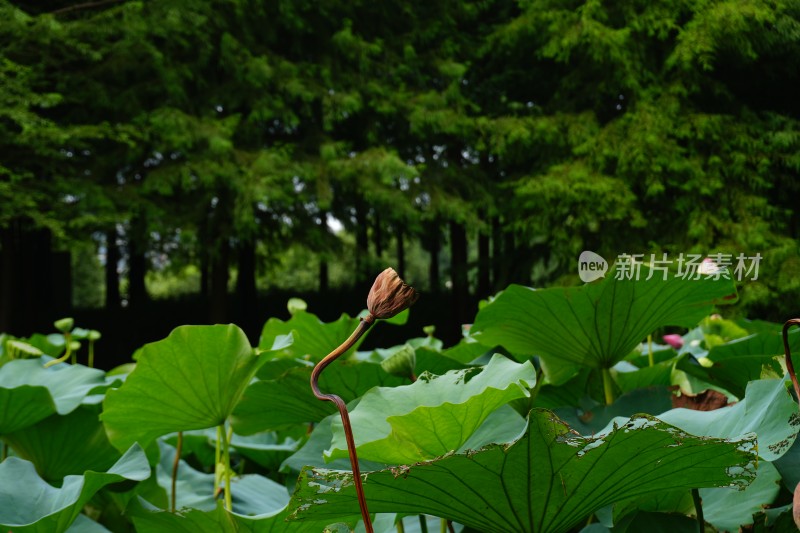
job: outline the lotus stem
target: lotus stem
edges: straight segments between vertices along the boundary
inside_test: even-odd
[[[705,530],[705,524],[702,506],[702,502],[697,488],[692,488],[691,492],[696,514],[698,533],[703,533]]]
[[[360,337],[369,329],[376,319],[388,319],[406,309],[415,302],[418,297],[416,291],[402,280],[394,269],[388,267],[376,277],[367,299],[368,314],[362,318],[354,331],[346,341],[321,360],[312,371],[310,383],[314,396],[320,400],[333,402],[338,409],[344,430],[353,477],[362,517],[367,533],[374,533],[364,492],[352,429],[346,405],[342,398],[334,394],[326,394],[319,391],[318,380],[321,372],[336,359],[353,347]]]
[[[220,427],[221,429],[220,434],[222,437],[222,444],[223,448],[222,453],[222,462],[224,485],[224,503],[225,507],[228,511],[232,511],[231,478],[230,455],[230,439],[224,427],[224,422]]]
[[[65,344],[65,351],[64,355],[59,358],[50,361],[44,364],[44,368],[48,368],[62,362],[64,362],[69,359],[72,354],[71,345],[71,338],[69,332],[64,332]]]
[[[648,358],[649,366],[652,367],[654,366],[654,361],[652,343],[652,335],[648,335],[647,339],[648,345]]]
[[[176,513],[177,486],[177,477],[180,459],[181,457],[183,441],[183,431],[178,431],[177,438],[176,449],[172,472],[171,491],[171,512]]]
[[[346,404],[340,397],[334,394],[326,394],[321,392],[318,386],[318,380],[321,373],[332,362],[350,349],[374,322],[373,316],[369,313],[366,317],[362,318],[354,331],[348,339],[319,362],[312,371],[310,384],[314,395],[320,400],[334,402],[339,412],[345,435],[355,485],[361,513],[367,533],[374,533],[364,493],[353,435]]]
[[[427,520],[425,515],[424,514],[420,514],[419,516],[420,530],[421,533],[428,533]]]
[[[213,495],[215,500],[219,494],[221,479],[222,479],[220,466],[222,458],[221,446],[222,436],[221,437],[222,430],[221,426],[217,426],[217,433],[215,447],[215,468],[214,491]]]
[[[605,399],[606,405],[611,405],[614,401],[614,395],[613,390],[612,379],[610,369],[604,367],[602,370],[603,383]]]
[[[800,401],[800,385],[794,369],[789,345],[788,334],[789,329],[794,325],[800,326],[800,318],[789,319],[784,325],[782,333],[785,352],[785,363],[789,374],[793,384],[798,401]]]

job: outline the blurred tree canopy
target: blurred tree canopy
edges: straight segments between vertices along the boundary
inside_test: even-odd
[[[164,264],[197,266],[212,321],[225,321],[233,271],[238,305],[253,311],[260,270],[303,247],[313,257],[321,291],[328,288],[329,265],[346,262],[352,284],[365,285],[389,257],[401,272],[414,245],[428,253],[426,278],[410,280],[432,291],[442,290],[446,278],[458,319],[469,320],[475,297],[484,297],[514,281],[528,284],[575,283],[578,253],[589,248],[612,260],[621,253],[739,253],[763,255],[760,278],[742,285],[743,309],[759,315],[789,312],[781,298],[800,298],[800,181],[800,0],[608,1],[499,0],[453,1],[162,0],[153,2],[127,0],[15,2],[0,0],[0,247],[2,251],[0,329],[13,327],[12,317],[33,299],[19,278],[57,251],[99,246],[105,258],[106,307],[147,301],[146,272]],[[332,232],[330,220],[340,221],[345,232]]]

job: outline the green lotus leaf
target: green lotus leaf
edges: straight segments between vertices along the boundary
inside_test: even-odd
[[[111,531],[102,525],[83,514],[79,514],[77,518],[67,530],[67,533],[111,533]]]
[[[324,452],[329,447],[333,437],[332,426],[333,421],[339,418],[340,414],[336,413],[325,418],[315,425],[313,430],[306,441],[300,449],[281,463],[280,471],[287,473],[291,472],[298,473],[306,466],[310,465],[345,471],[349,471],[351,466],[348,458],[336,459],[327,463],[324,459]],[[367,461],[359,457],[359,464],[362,472],[378,470],[386,467],[386,464]]]
[[[382,361],[381,365],[384,370],[388,373],[402,377],[415,376],[416,358],[416,353],[413,347],[407,344],[401,346],[391,355]]]
[[[286,487],[258,474],[246,474],[233,477],[231,481],[231,493],[234,512],[244,515],[255,515],[274,512],[285,507],[290,499]],[[216,476],[212,473],[205,473],[192,468],[185,460],[180,460],[178,468],[176,503],[177,509],[197,509],[203,511],[212,511],[216,509],[217,501],[214,496],[215,487],[214,482]],[[157,488],[153,487],[149,490],[140,492],[143,497],[159,507],[167,508],[171,495],[172,472],[176,449],[159,439],[158,441],[160,456],[156,469]]]
[[[617,270],[613,269],[605,280],[577,287],[558,287],[536,290],[516,285],[510,286],[479,311],[471,331],[478,341],[486,345],[502,345],[521,360],[537,355],[541,357],[546,375],[551,382],[561,383],[574,374],[564,365],[609,368],[625,357],[649,334],[661,326],[693,327],[712,310],[714,305],[723,301],[733,303],[736,290],[731,280],[704,278],[694,280],[669,276],[665,281],[659,273],[648,279],[648,268],[642,265],[639,280],[616,279]]]
[[[230,445],[241,455],[270,471],[278,471],[282,462],[299,449],[300,445],[299,441],[289,437],[281,439],[276,432],[264,432],[249,436],[242,436],[234,433]]]
[[[78,475],[88,470],[97,471],[104,471],[111,467],[120,457],[120,452],[109,443],[104,427],[99,420],[97,407],[83,405],[66,415],[55,414],[32,425],[5,436],[5,440],[12,448],[17,456],[30,461],[34,464],[39,475],[48,482],[59,484],[62,478],[68,475]]]
[[[772,506],[779,492],[781,476],[769,461],[758,461],[755,480],[742,491],[726,488],[700,488],[699,493],[701,498],[705,521],[711,524],[720,531],[739,531],[740,527],[753,523],[753,516],[764,509]],[[695,510],[691,492],[687,490],[674,490],[644,496],[615,504],[613,510],[615,526],[627,523],[625,517],[638,512],[678,513],[685,515],[693,515]]]
[[[297,310],[288,321],[282,321],[276,318],[270,318],[263,327],[258,348],[265,349],[271,349],[276,338],[291,334],[293,338],[293,343],[280,352],[283,356],[301,358],[309,357],[314,362],[320,360],[344,342],[353,332],[361,320],[344,314],[338,320],[328,323],[323,322],[315,315],[305,311]],[[367,335],[364,335],[347,354],[353,353]]]
[[[778,469],[781,475],[783,484],[791,493],[800,483],[800,440],[796,439],[791,447],[779,458],[771,463]]]
[[[235,325],[215,325],[211,326],[183,326],[176,328],[166,339],[143,346],[136,367],[119,389],[109,391],[104,402],[104,411],[101,417],[106,426],[110,441],[120,450],[136,441],[145,447],[157,437],[171,432],[207,428],[222,424],[230,415],[259,366],[269,357],[269,353],[256,354],[243,331]]]
[[[529,396],[529,388],[535,384],[535,370],[529,362],[519,364],[497,354],[486,367],[449,372],[441,376],[423,374],[414,384],[392,388],[375,388],[365,394],[350,416],[359,457],[368,460],[390,464],[412,463],[436,457],[460,448],[492,411],[514,399]],[[340,421],[333,423],[334,439],[326,457],[339,458],[347,456],[345,436]]]
[[[7,434],[31,425],[55,413],[64,415],[78,407],[90,393],[107,385],[103,371],[89,368],[81,365],[60,364],[44,369],[45,358],[11,360],[0,368],[0,434]]]
[[[317,533],[324,531],[329,522],[314,521],[300,524],[285,521],[289,514],[285,508],[274,513],[254,516],[246,516],[224,510],[223,503],[219,502],[216,509],[209,511],[203,511],[196,509],[187,509],[176,513],[155,509],[140,509],[133,512],[132,517],[137,533],[219,533]]]
[[[748,382],[761,379],[766,373],[778,376],[783,375],[784,347],[780,328],[771,332],[762,332],[713,347],[706,356],[714,365],[708,368],[694,367],[694,374],[729,391],[739,398],[744,397]],[[789,332],[790,350],[795,354],[800,354],[800,330],[794,329]],[[680,368],[688,371],[687,364],[682,364]]]
[[[659,413],[672,408],[672,392],[666,387],[652,387],[644,389],[637,389],[622,395],[612,404],[607,406],[585,398],[580,409],[565,407],[552,409],[561,419],[582,435],[589,435],[597,433],[607,426],[611,420],[620,417],[629,417],[638,413]]]
[[[680,488],[722,487],[745,487],[755,477],[755,436],[732,440],[695,437],[648,415],[638,416],[599,438],[585,438],[576,435],[550,411],[535,409],[530,413],[527,431],[511,445],[490,445],[476,452],[448,455],[431,461],[369,473],[364,476],[365,493],[371,512],[427,513],[453,520],[484,532],[529,532],[548,533],[568,531],[595,511],[614,502],[638,495]],[[352,474],[307,468],[302,472],[292,499],[293,518],[315,521],[353,515],[359,511]]]
[[[681,408],[669,410],[658,415],[659,419],[694,435],[721,438],[734,438],[749,433],[757,434],[759,444],[758,453],[760,457],[768,461],[777,460],[793,445],[800,427],[800,417],[797,413],[797,405],[787,390],[782,379],[754,381],[748,384],[745,398],[734,405],[711,411],[699,411]],[[621,423],[625,419],[615,419],[616,423]]]
[[[759,461],[756,478],[745,490],[741,491],[719,488],[706,488],[699,491],[702,502],[705,521],[716,527],[720,531],[739,531],[741,526],[745,526],[753,523],[753,515],[773,504],[779,492],[781,475],[769,461]]]
[[[310,387],[311,366],[304,365],[291,368],[274,379],[256,381],[247,387],[231,418],[232,425],[238,434],[247,435],[291,424],[306,423],[317,421],[337,411],[333,403],[321,401],[314,396]],[[324,392],[339,394],[346,403],[360,396],[370,389],[379,385],[392,386],[408,383],[408,379],[390,375],[379,364],[346,360],[329,365],[320,376],[319,385]],[[267,362],[266,367],[279,365],[281,360]]]
[[[76,519],[87,502],[101,489],[110,484],[128,480],[140,481],[150,477],[150,467],[142,450],[138,445],[134,445],[106,472],[87,471],[82,475],[70,475],[65,477],[60,488],[53,487],[38,476],[32,463],[16,457],[11,457],[0,463],[0,501],[4,502],[0,507],[0,526],[5,530],[27,533],[33,532],[50,533],[65,532]]]
[[[233,511],[229,512],[222,507],[222,503],[214,498],[214,475],[196,471],[183,460],[179,462],[177,484],[177,500],[178,514],[161,510],[168,505],[175,449],[159,440],[161,456],[156,468],[158,484],[156,491],[143,491],[142,496],[147,499],[129,508],[138,533],[153,531],[187,532],[256,531],[321,531],[325,524],[302,525],[301,529],[296,529],[297,524],[286,523],[289,495],[286,487],[259,475],[251,474],[235,477],[232,481],[231,493],[233,502]],[[155,502],[155,506],[147,502]]]

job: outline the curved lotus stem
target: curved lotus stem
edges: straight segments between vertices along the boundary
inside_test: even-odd
[[[349,350],[377,319],[390,318],[407,308],[415,302],[418,296],[415,290],[404,282],[392,268],[388,268],[377,276],[368,296],[367,305],[369,313],[364,317],[348,339],[319,362],[312,371],[310,383],[314,395],[320,400],[333,402],[338,409],[343,426],[360,509],[367,533],[374,533],[371,522],[364,492],[352,429],[346,405],[342,398],[334,394],[326,394],[320,391],[318,381],[321,372],[336,359]]]
[[[311,380],[311,387],[314,394],[318,399],[333,402],[338,409],[342,422],[345,435],[359,504],[367,533],[373,532],[362,483],[352,430],[346,405],[342,398],[334,394],[326,394],[321,392],[317,384],[319,376],[324,369],[337,358],[350,349],[361,336],[367,331],[374,321],[372,314],[362,319],[356,329],[346,341],[318,363],[312,371]]]
[[[792,325],[800,326],[800,319],[796,318],[787,321],[783,327],[783,340],[785,352],[785,362],[799,402],[800,400],[800,385],[793,366],[788,338],[788,332]]]

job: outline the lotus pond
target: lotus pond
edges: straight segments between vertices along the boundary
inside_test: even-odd
[[[320,386],[347,401],[367,500],[375,532],[512,532],[739,531],[797,531],[792,518],[792,494],[800,479],[800,446],[795,444],[800,417],[785,363],[781,324],[721,317],[715,313],[737,300],[734,284],[722,276],[616,279],[613,269],[604,280],[578,287],[537,290],[512,285],[485,303],[458,344],[445,347],[430,330],[397,346],[361,351],[358,344],[321,374]],[[315,399],[309,386],[312,367],[353,332],[360,318],[345,316],[326,324],[294,301],[290,320],[267,319],[256,347],[236,325],[180,326],[163,340],[140,347],[130,364],[107,371],[92,368],[93,350],[101,335],[60,319],[53,331],[22,338],[0,334],[0,529],[15,532],[278,532],[363,531],[343,427],[334,405]],[[788,333],[789,348],[800,353],[800,327]],[[399,327],[408,311],[374,327]]]

